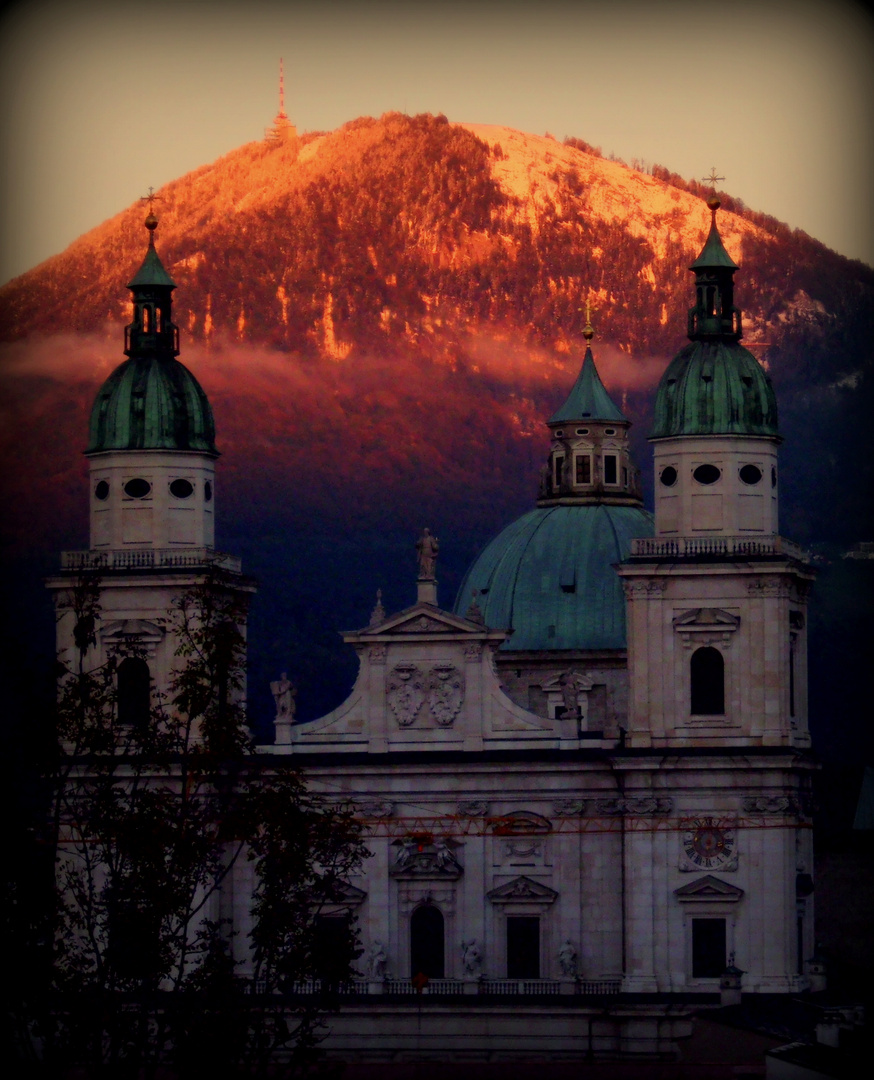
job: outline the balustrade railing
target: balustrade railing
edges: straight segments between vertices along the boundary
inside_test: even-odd
[[[707,556],[768,556],[781,555],[803,560],[804,550],[798,545],[780,536],[717,536],[713,537],[682,537],[672,538],[658,537],[633,539],[631,543],[631,555],[641,557],[661,557],[684,558]]]
[[[496,979],[482,978],[473,983],[451,978],[434,978],[419,990],[411,978],[389,978],[379,981],[356,979],[332,985],[333,991],[342,996],[361,996],[371,994],[400,995],[404,996],[461,995],[475,987],[475,993],[482,995],[551,996],[562,994],[567,985],[558,980],[546,979]],[[621,990],[621,979],[584,980],[580,979],[574,982],[572,992],[577,995],[605,996],[619,994]],[[322,982],[317,979],[297,980],[284,986],[281,992],[299,995],[313,995],[322,992]],[[263,994],[267,991],[265,979],[249,981],[248,993]]]
[[[480,984],[480,992],[484,994],[519,995],[558,995],[561,991],[561,984],[558,980],[534,979],[485,979]]]
[[[209,548],[200,548],[122,549],[79,551],[66,551],[61,553],[61,565],[63,570],[175,569],[186,568],[216,567],[234,573],[241,573],[241,559]]]
[[[390,978],[383,983],[383,992],[387,994],[414,994],[418,993],[436,995],[448,995],[462,994],[464,990],[464,983],[458,979],[430,979],[427,984],[419,992],[412,979]]]

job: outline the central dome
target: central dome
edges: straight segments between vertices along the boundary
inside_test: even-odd
[[[515,629],[511,638],[500,647],[504,651],[625,649],[626,645],[625,602],[622,587],[612,566],[628,557],[632,538],[653,535],[652,516],[640,507],[607,505],[569,505],[535,508],[511,524],[489,543],[469,569],[457,597],[455,613],[464,616],[475,595],[487,627]]]

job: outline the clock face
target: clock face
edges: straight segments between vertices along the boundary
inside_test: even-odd
[[[693,864],[704,869],[711,869],[719,867],[728,861],[733,851],[734,843],[734,834],[732,830],[721,825],[714,818],[705,818],[694,821],[692,827],[684,832],[682,842],[685,855]]]

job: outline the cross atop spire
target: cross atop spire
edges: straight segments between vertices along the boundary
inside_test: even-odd
[[[725,180],[725,177],[717,175],[717,171],[714,165],[711,169],[711,173],[700,181],[710,185],[711,189],[715,192],[717,183]]]

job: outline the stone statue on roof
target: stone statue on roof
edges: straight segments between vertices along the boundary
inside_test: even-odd
[[[417,542],[416,547],[418,559],[419,571],[418,575],[420,580],[434,580],[436,571],[436,562],[439,550],[439,542],[437,538],[431,535],[429,528],[425,528]]]

